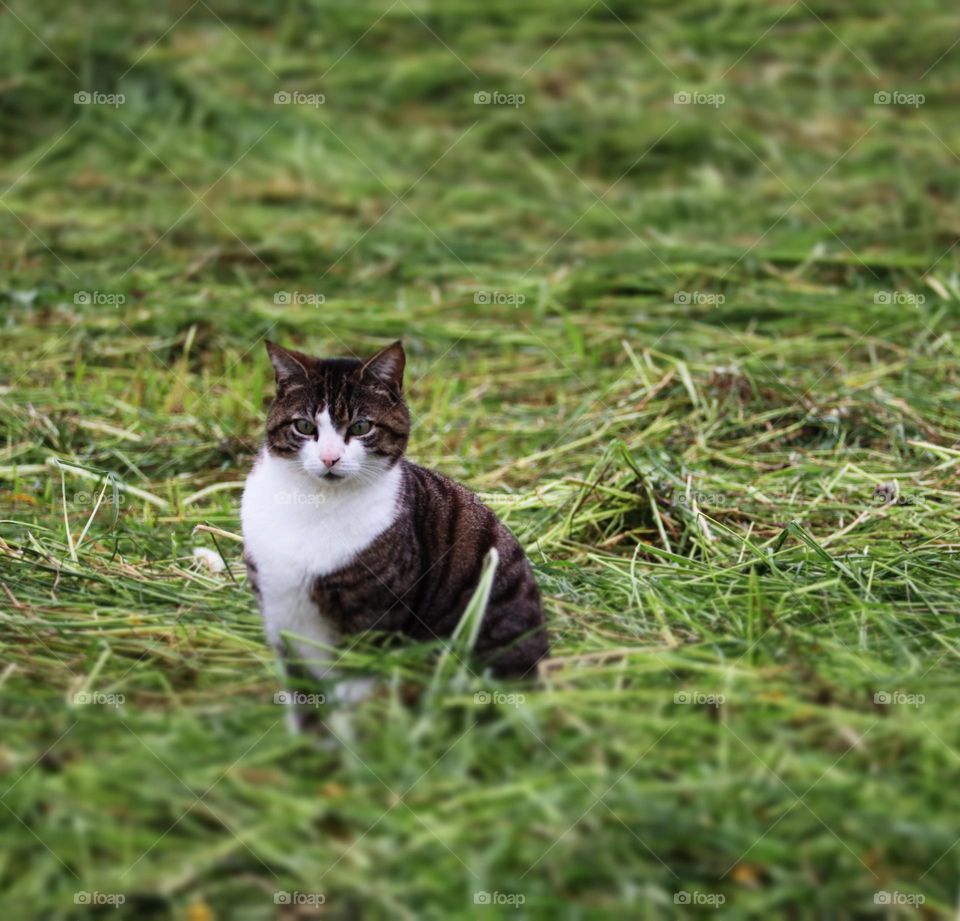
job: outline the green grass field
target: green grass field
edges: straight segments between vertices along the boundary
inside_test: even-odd
[[[960,17],[947,2],[548,2],[449,2],[76,4],[0,2],[0,303],[3,343],[0,373],[0,905],[12,919],[829,918],[955,918],[960,860],[958,421]],[[384,691],[351,714],[327,709],[335,749],[287,733],[275,666],[243,575],[237,506],[273,386],[264,337],[323,355],[365,354],[400,336],[407,347],[412,459],[463,481],[485,497],[526,545],[545,595],[555,655],[538,686],[498,685],[419,646],[380,653],[363,642],[345,656],[345,668],[382,674]],[[198,546],[223,553],[228,569],[210,573],[192,555]],[[402,702],[409,684],[425,688],[417,703]]]

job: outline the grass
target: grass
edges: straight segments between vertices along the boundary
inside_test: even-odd
[[[957,890],[958,490],[957,255],[960,60],[953,9],[935,2],[624,4],[398,3],[253,7],[235,3],[3,5],[0,113],[3,343],[0,397],[0,880],[11,918],[264,918],[951,917]],[[237,504],[272,387],[263,337],[324,354],[365,353],[399,336],[408,346],[413,458],[479,490],[527,546],[546,598],[555,652],[539,687],[500,686],[460,668],[433,675],[430,649],[351,650],[344,665],[382,674],[386,690],[351,715],[329,715],[344,744],[326,751],[285,732],[274,664],[241,570]],[[229,569],[212,574],[192,557],[196,546],[222,552]],[[875,92],[923,93],[922,104],[875,104]],[[275,92],[324,94],[323,104],[275,104]],[[75,105],[74,93],[124,94],[122,104]],[[475,92],[523,94],[522,104],[474,104]],[[124,903],[116,908],[75,904],[82,891]],[[416,703],[403,703],[409,682],[432,689]],[[675,92],[705,93],[700,104],[675,104]]]

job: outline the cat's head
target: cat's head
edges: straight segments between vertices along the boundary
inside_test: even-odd
[[[266,342],[267,350],[276,374],[277,392],[267,416],[266,448],[271,454],[298,466],[320,482],[330,486],[351,482],[359,485],[373,481],[392,467],[404,454],[409,434],[409,413],[401,392],[405,357],[401,342],[396,341],[365,361],[353,358],[319,359]]]

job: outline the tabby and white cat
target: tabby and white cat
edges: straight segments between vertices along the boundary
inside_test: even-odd
[[[337,682],[335,657],[323,648],[342,644],[351,633],[382,630],[426,641],[451,635],[477,585],[485,554],[495,546],[500,560],[475,648],[477,667],[490,666],[497,676],[521,677],[533,672],[549,648],[539,592],[528,559],[512,534],[471,491],[442,475],[405,460],[410,417],[401,390],[406,355],[397,341],[367,360],[315,358],[266,343],[276,375],[277,394],[268,412],[265,443],[247,480],[242,501],[244,555],[250,583],[261,607],[267,637],[285,663],[288,675],[336,682],[336,695],[345,700],[359,699],[370,689],[367,681]]]

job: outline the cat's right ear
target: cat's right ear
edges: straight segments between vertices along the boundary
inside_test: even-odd
[[[401,340],[397,340],[388,346],[382,349],[364,363],[360,369],[359,374],[361,378],[367,374],[394,388],[398,393],[402,393],[403,375],[406,359]]]
[[[266,348],[275,371],[277,387],[281,389],[296,383],[306,383],[309,357],[301,353],[285,349],[270,341],[266,341]]]

